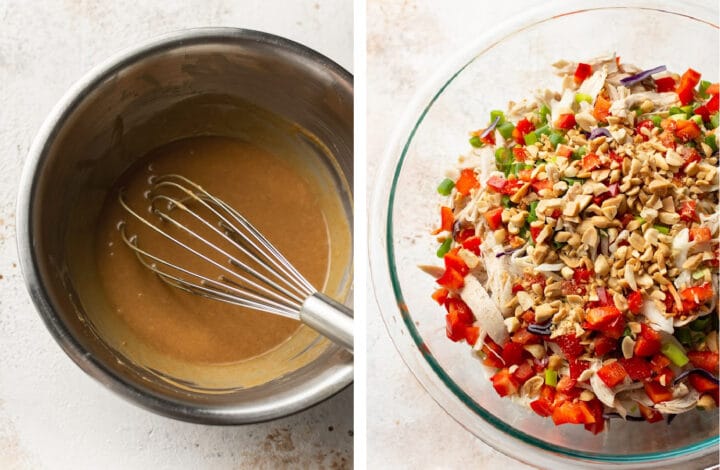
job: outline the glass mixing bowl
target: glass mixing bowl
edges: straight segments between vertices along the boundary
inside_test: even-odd
[[[638,468],[686,462],[718,452],[718,412],[692,412],[681,415],[670,425],[611,420],[605,432],[595,436],[578,425],[558,426],[508,399],[499,397],[466,343],[451,343],[445,336],[444,312],[430,299],[436,283],[416,266],[436,262],[437,241],[429,233],[437,225],[440,199],[435,187],[460,154],[468,152],[467,132],[487,124],[490,109],[504,109],[508,101],[530,95],[537,88],[559,88],[559,82],[550,65],[561,58],[578,61],[613,52],[644,69],[663,64],[680,74],[690,66],[702,72],[704,79],[718,81],[718,3],[682,4],[672,1],[649,2],[563,1],[544,5],[493,30],[448,63],[417,97],[399,127],[382,165],[373,200],[370,229],[370,269],[377,302],[396,347],[412,372],[437,402],[465,428],[496,449],[534,465],[556,468],[600,467],[608,464]]]

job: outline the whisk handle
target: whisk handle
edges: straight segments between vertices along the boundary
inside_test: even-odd
[[[316,293],[306,299],[301,308],[299,317],[301,321],[337,344],[352,353],[354,341],[353,338],[353,314],[351,309],[339,303],[320,293]]]

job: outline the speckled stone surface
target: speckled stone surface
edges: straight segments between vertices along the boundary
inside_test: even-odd
[[[368,197],[372,197],[375,188],[373,182],[394,129],[414,94],[444,61],[489,28],[541,2],[528,0],[502,2],[410,0],[401,1],[367,0],[368,105],[367,142],[368,164]],[[533,468],[496,451],[475,437],[456,422],[429,396],[402,361],[391,341],[377,307],[370,282],[370,294],[368,298],[368,382],[367,386],[368,416],[367,432],[368,468],[441,468],[528,469]],[[681,468],[701,469],[717,464],[717,457],[712,455],[702,461]]]
[[[353,49],[353,17],[351,1],[326,0],[310,1],[257,0],[82,1],[0,0],[0,469],[190,469],[351,467],[353,442],[352,387],[316,407],[285,419],[250,426],[218,427],[194,425],[159,417],[123,401],[79,370],[54,342],[30,303],[17,264],[15,237],[15,198],[23,161],[35,134],[46,114],[73,82],[94,65],[118,51],[162,33],[186,27],[209,26],[231,26],[262,30],[293,39],[321,52],[352,71]]]

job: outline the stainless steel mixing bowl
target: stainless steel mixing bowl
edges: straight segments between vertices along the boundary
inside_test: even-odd
[[[44,122],[27,157],[18,200],[17,225],[20,262],[32,300],[51,333],[70,358],[92,377],[136,404],[166,416],[203,423],[227,424],[255,422],[279,417],[304,409],[330,396],[353,382],[352,356],[331,345],[311,363],[280,378],[255,387],[223,391],[180,388],[121,356],[105,343],[89,320],[73,263],[92,263],[80,245],[89,243],[103,200],[116,178],[138,158],[151,149],[176,139],[193,135],[243,133],[242,129],[233,129],[232,110],[236,103],[244,103],[277,115],[307,131],[306,144],[323,157],[336,177],[348,222],[352,222],[353,76],[329,59],[297,43],[265,33],[231,28],[205,28],[176,32],[116,56],[89,72],[68,91]],[[351,286],[352,266],[348,266],[344,283]]]

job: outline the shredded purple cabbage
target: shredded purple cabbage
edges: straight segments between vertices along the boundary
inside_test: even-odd
[[[515,248],[513,249],[507,250],[496,254],[496,258],[500,258],[503,256],[511,254],[519,249],[520,248]]]
[[[528,325],[527,330],[528,332],[539,335],[544,335],[546,336],[551,334],[551,324],[549,321],[548,323],[541,325],[536,324],[532,324]]]
[[[607,128],[603,127],[598,127],[594,129],[593,129],[589,137],[590,140],[594,139],[600,136],[601,135],[603,135],[607,137],[612,137],[611,134]]]
[[[631,86],[635,84],[644,80],[652,75],[666,70],[666,65],[662,65],[657,67],[643,71],[637,74],[626,77],[620,80],[621,84],[625,86]]]
[[[495,128],[499,122],[501,116],[497,116],[488,128],[484,130],[482,134],[479,136],[481,139],[487,137]]]

